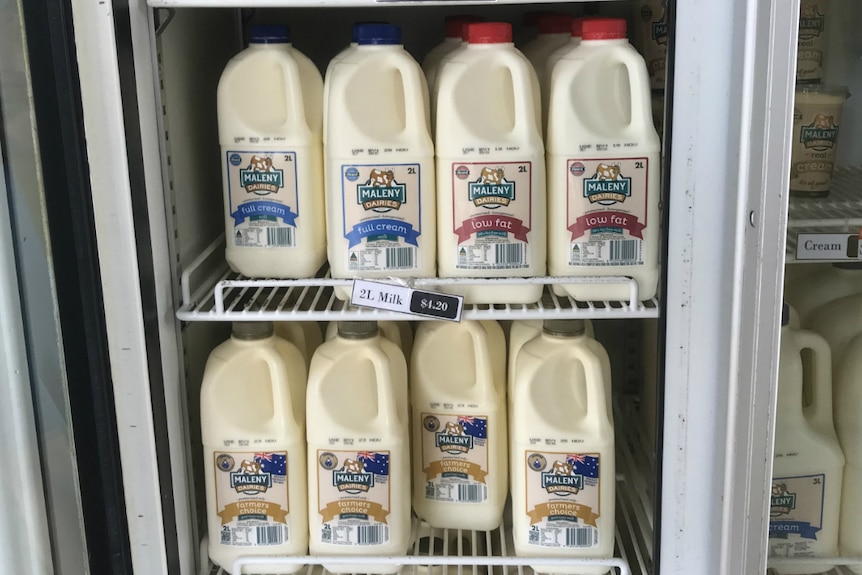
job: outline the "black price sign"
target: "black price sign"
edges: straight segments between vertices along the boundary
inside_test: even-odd
[[[429,316],[452,321],[459,321],[460,317],[463,298],[451,295],[416,290],[412,292],[409,306],[410,312],[415,314]]]

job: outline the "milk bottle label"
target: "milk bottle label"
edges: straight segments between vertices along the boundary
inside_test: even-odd
[[[489,162],[467,163],[452,163],[452,193],[454,218],[453,231],[458,237],[456,264],[457,269],[489,270],[526,268],[530,266],[529,234],[531,225],[531,186],[532,162]]]
[[[577,454],[562,452],[538,452],[526,451],[526,513],[530,519],[528,543],[534,546],[560,548],[586,548],[599,546],[599,531],[596,523],[600,516],[600,457],[599,453]]]
[[[619,159],[570,159],[567,164],[568,172],[567,192],[568,196],[568,230],[572,233],[569,266],[643,265],[644,240],[643,233],[647,226],[648,191],[647,187],[649,163],[646,157]]]
[[[812,475],[772,479],[769,532],[770,544],[770,554],[780,556],[800,556],[813,555],[815,551],[808,548],[817,540],[817,535],[822,526],[824,489],[826,478],[824,474]],[[791,541],[789,535],[797,535]],[[789,540],[787,542],[775,541],[776,540]]]
[[[407,270],[418,269],[418,241],[421,234],[420,164],[369,165],[351,164],[342,166],[342,204],[344,212],[344,236],[348,241],[348,268],[353,271]]]
[[[390,538],[388,520],[390,509],[389,465],[391,456],[388,451],[375,452],[365,451],[328,451],[318,450],[318,473],[319,491],[318,510],[322,517],[322,527],[319,535],[322,543],[347,546],[369,546],[387,544]]]
[[[297,247],[296,232],[298,209],[297,177],[296,173],[297,153],[290,151],[268,152],[227,150],[226,155],[230,214],[233,219],[233,237],[228,239],[238,247]]]
[[[488,494],[486,479],[488,472],[488,441],[487,432],[488,418],[484,416],[422,413],[421,418],[422,424],[423,470],[425,474],[425,498],[434,501],[469,503],[480,503],[487,500]]]
[[[287,452],[232,452],[216,451],[213,455],[215,462],[215,483],[216,513],[221,519],[221,544],[233,546],[254,546],[281,545],[289,541],[288,512]]]

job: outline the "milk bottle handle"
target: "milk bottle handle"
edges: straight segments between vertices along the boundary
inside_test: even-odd
[[[299,64],[290,52],[286,51],[286,58],[281,58],[281,65],[284,73],[285,91],[287,102],[287,110],[288,125],[292,122],[301,122],[300,126],[306,130],[310,130],[305,111],[304,95],[301,88]],[[290,81],[292,77],[295,81]]]
[[[428,88],[420,67],[405,50],[396,66],[401,76],[405,108],[405,131],[416,133],[421,136],[428,137],[430,133],[429,119],[430,107],[428,100],[429,96]],[[411,97],[411,94],[421,94],[422,98]]]
[[[284,414],[294,414],[290,393],[288,387],[288,373],[282,357],[274,346],[257,348],[257,351],[266,363],[270,373],[270,380],[273,409],[272,421],[278,421],[281,417],[282,421]]]
[[[833,427],[832,374],[832,368],[831,351],[826,340],[816,333],[808,330],[795,330],[794,336],[800,351],[809,348],[812,352],[812,373],[814,380],[812,384],[812,402],[809,412],[810,423],[817,429],[825,429]]]
[[[513,49],[499,53],[502,62],[509,71],[512,78],[512,86],[514,102],[515,121],[513,131],[529,134],[531,129],[540,130],[540,126],[536,126],[536,106],[541,104],[535,101],[535,95],[533,89],[534,78],[531,74],[532,67],[523,55]],[[517,90],[516,86],[529,86],[529,90]]]
[[[476,359],[476,372],[475,376],[478,381],[482,373],[489,377],[482,378],[487,386],[483,391],[492,390],[496,395],[496,384],[491,363],[490,350],[490,342],[486,327],[478,322],[471,324],[468,323],[470,333],[474,343],[474,355]]]
[[[601,362],[598,356],[580,345],[566,346],[567,352],[582,364],[585,373],[587,397],[587,421],[593,416],[599,415],[606,418],[608,413],[604,376]]]
[[[631,115],[630,127],[639,132],[654,129],[652,118],[651,103],[649,96],[650,92],[650,85],[649,74],[644,59],[629,45],[621,60],[627,71],[629,80]]]
[[[365,348],[365,354],[374,367],[376,375],[377,398],[378,410],[377,419],[385,418],[381,421],[388,427],[394,427],[393,422],[398,421],[400,417],[395,405],[395,394],[393,389],[382,384],[383,381],[392,382],[392,374],[389,365],[388,359],[383,351],[379,349],[371,349]]]

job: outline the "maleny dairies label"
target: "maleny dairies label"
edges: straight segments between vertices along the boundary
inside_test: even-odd
[[[798,96],[794,108],[794,119],[793,123],[795,135],[792,145],[791,162],[790,189],[797,196],[806,196],[818,197],[828,193],[833,169],[844,97],[823,94],[812,96]]]
[[[805,476],[778,478],[772,480],[770,513],[769,534],[770,555],[791,557],[812,556],[816,550],[811,548],[816,541],[823,522],[824,487],[826,479],[825,473]]]
[[[347,258],[348,269],[354,271],[414,270],[419,268],[419,243],[422,239],[421,216],[420,164],[354,164],[342,165],[342,203],[344,227],[343,234],[348,243]]]
[[[488,490],[486,478],[488,473],[488,418],[484,416],[431,413],[422,413],[422,467],[425,474],[425,498],[434,501],[466,503],[480,503],[488,500]]]
[[[296,230],[299,213],[297,183],[297,153],[292,151],[249,151],[227,150],[225,154],[228,186],[229,214],[233,221],[232,237],[227,239],[237,247],[290,248],[298,247]]]
[[[599,546],[599,532],[597,521],[600,517],[600,455],[596,453],[539,452],[527,451],[523,454],[526,459],[526,513],[530,521],[527,544],[541,547],[564,548],[589,548]]]
[[[390,511],[390,451],[334,451],[318,450],[318,511],[321,516],[322,524],[320,533],[316,534],[322,543],[346,546],[370,546],[387,544],[390,538],[388,519]]]
[[[650,76],[651,89],[656,90],[664,89],[667,54],[667,46],[668,30],[665,0],[646,0],[642,5],[640,13],[643,28],[642,32],[644,57]]]
[[[644,249],[643,233],[647,227],[648,183],[649,160],[644,157],[619,159],[570,159],[567,163],[567,228],[571,235],[569,265],[573,267],[590,266],[608,266],[643,265]]]
[[[797,81],[808,83],[818,82],[822,76],[824,39],[823,34],[826,24],[826,0],[802,0],[800,7],[800,11],[798,35],[797,68]]]
[[[531,199],[532,162],[455,162],[451,167],[453,214],[453,231],[457,236],[456,268],[460,269],[483,270],[516,269],[529,267],[532,263],[529,234],[532,226]]]
[[[220,544],[231,546],[258,546],[281,545],[288,542],[290,538],[288,523],[288,497],[289,487],[287,479],[288,453],[283,451],[269,452],[253,452],[215,451],[213,455],[214,461],[216,512],[220,519]]]

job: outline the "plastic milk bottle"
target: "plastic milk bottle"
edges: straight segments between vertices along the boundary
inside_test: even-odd
[[[583,20],[582,43],[557,62],[551,77],[548,142],[549,272],[555,276],[629,276],[637,280],[641,301],[655,296],[659,274],[659,165],[660,143],[652,121],[649,81],[643,59],[626,39],[624,19],[595,18]],[[627,300],[631,296],[628,282],[607,284],[561,284],[553,287],[558,296],[567,294],[579,300]]]
[[[514,550],[520,557],[612,557],[614,549],[615,485],[614,430],[607,406],[607,394],[601,358],[584,345],[573,344],[572,338],[585,334],[585,326],[582,320],[546,320],[542,335],[531,340],[522,347],[516,360],[512,425],[512,440],[510,449]],[[584,575],[603,575],[609,571],[604,567],[580,567],[564,568],[535,565],[535,571]]]
[[[813,557],[838,555],[839,508],[844,468],[844,458],[832,427],[831,434],[824,424],[832,422],[832,403],[824,398],[824,390],[831,385],[831,365],[829,347],[821,337],[811,331],[791,329],[788,324],[788,314],[785,308],[780,347],[778,392],[769,531],[769,557]],[[803,374],[801,355],[802,349],[811,349],[815,357],[813,366],[816,373],[811,416],[806,417],[803,412],[802,388]],[[812,573],[811,565],[776,569],[781,575]],[[816,570],[828,571],[832,567],[824,566]]]
[[[560,13],[540,14],[537,20],[538,35],[532,40],[523,45],[521,49],[523,53],[532,64],[540,79],[549,55],[570,41],[572,16],[567,14]]]
[[[401,350],[408,362],[412,351],[413,341],[413,331],[410,323],[403,321],[377,321],[379,333],[381,336],[396,344]],[[332,339],[337,335],[337,322],[330,322],[327,327],[325,337],[326,341]]]
[[[464,32],[464,27],[469,23],[482,21],[482,18],[474,15],[450,15],[445,17],[445,37],[443,41],[428,52],[422,62],[422,68],[426,76],[428,87],[433,89],[441,61],[450,53],[462,45]]]
[[[320,326],[317,322],[311,321],[286,321],[286,322],[275,322],[275,334],[293,344],[303,356],[306,368],[309,364],[314,351],[322,342],[322,334]],[[303,407],[304,405],[304,395],[303,397]]]
[[[273,324],[269,322],[236,322],[230,339],[214,349],[208,358],[201,387],[201,417],[206,489],[209,557],[222,568],[230,569],[236,557],[254,555],[305,555],[308,543],[306,468],[304,409],[293,404],[305,395],[306,373],[301,354],[293,345],[273,335]],[[259,568],[266,573],[295,573],[301,565],[286,566],[264,565]]]
[[[502,329],[496,321],[429,322],[419,324],[411,367],[411,392],[413,416],[413,506],[418,516],[433,527],[490,531],[500,526],[507,493],[507,422],[505,392],[505,344]]]
[[[582,24],[585,18],[579,17],[571,20],[570,33],[569,40],[554,50],[547,58],[543,66],[536,69],[539,79],[542,98],[542,113],[544,132],[547,135],[547,129],[548,113],[550,101],[550,83],[552,71],[557,62],[579,45],[582,39]]]
[[[438,78],[437,115],[438,245],[438,272],[441,277],[469,277],[492,278],[538,276],[544,275],[546,258],[544,166],[538,81],[530,63],[511,43],[511,25],[497,22],[468,24],[468,45],[444,63]],[[530,303],[540,300],[542,285],[476,285],[439,287],[464,296],[467,303]]]
[[[429,130],[427,87],[420,66],[401,46],[400,27],[386,24],[364,24],[357,29],[357,48],[332,65],[328,90],[326,149],[327,178],[326,183],[328,249],[332,278],[435,276],[435,215],[433,151]],[[337,298],[349,299],[349,287],[336,287]]]
[[[288,28],[284,26],[254,26],[251,31],[250,46],[231,59],[221,76],[217,91],[219,135],[223,166],[227,262],[233,270],[250,277],[300,278],[313,277],[325,261],[325,242],[322,147],[322,79],[315,65],[303,54],[291,46]]]
[[[323,343],[312,358],[307,391],[310,553],[322,555],[402,555],[406,553],[411,531],[410,516],[410,456],[408,434],[407,371],[403,354],[393,342],[379,336],[376,322],[338,322],[338,336]],[[327,565],[323,567],[333,573],[393,573],[399,571],[399,565]]]
[[[846,459],[841,506],[839,538],[839,546],[842,556],[862,557],[862,419],[859,414],[862,413],[862,335],[857,335],[848,345],[844,360],[836,373],[834,393],[835,421],[837,434]],[[856,573],[862,573],[862,566],[847,567]]]
[[[811,320],[810,314],[820,306],[830,302],[850,295],[862,293],[862,263],[835,263],[830,266],[822,268],[816,273],[786,279],[785,299],[798,311],[803,326],[808,327]]]

